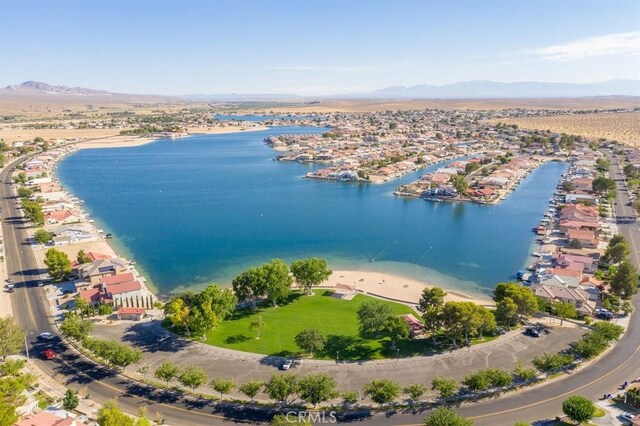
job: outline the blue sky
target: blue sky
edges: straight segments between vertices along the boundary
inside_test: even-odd
[[[328,94],[364,91],[396,85],[443,84],[467,80],[593,82],[617,78],[640,79],[640,1],[606,0],[485,0],[432,0],[232,0],[228,1],[178,0],[44,1],[0,0],[0,86],[31,80],[132,93],[181,94],[210,93],[275,93]]]

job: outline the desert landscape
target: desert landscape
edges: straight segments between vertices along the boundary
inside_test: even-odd
[[[640,111],[626,113],[590,114],[572,114],[542,117],[534,117],[510,119],[508,124],[515,124],[524,129],[540,129],[576,135],[580,135],[592,138],[603,138],[615,140],[636,147],[640,146]]]

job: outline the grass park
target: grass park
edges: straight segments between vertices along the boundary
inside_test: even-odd
[[[332,296],[333,290],[315,290],[313,297],[296,291],[290,296],[287,302],[276,307],[260,303],[257,309],[246,308],[237,311],[217,328],[206,335],[206,343],[216,346],[258,354],[290,357],[304,355],[294,342],[294,336],[303,330],[313,328],[321,330],[326,338],[325,350],[314,354],[314,359],[335,359],[356,361],[422,355],[442,351],[444,348],[434,346],[430,338],[418,339],[408,339],[397,342],[397,349],[391,350],[391,338],[369,339],[362,338],[358,332],[359,325],[357,317],[358,307],[367,300],[376,300],[389,306],[395,315],[412,314],[417,318],[421,317],[413,309],[403,304],[382,300],[361,294],[356,295],[352,300],[342,300]],[[251,322],[258,316],[262,316],[264,323],[259,339],[256,338],[257,332],[250,327]],[[487,336],[485,342],[493,338]]]

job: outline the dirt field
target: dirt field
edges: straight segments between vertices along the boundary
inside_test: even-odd
[[[269,109],[275,112],[332,112],[336,111],[343,112],[372,112],[390,110],[439,109],[465,109],[488,110],[516,108],[547,109],[592,109],[629,108],[640,107],[640,98],[636,97],[613,97],[569,98],[547,99],[455,99],[411,100],[324,100],[314,104],[302,105],[298,107],[274,107]]]
[[[640,147],[640,112],[634,112],[630,113],[594,114],[568,115],[515,119],[508,120],[508,124],[516,124],[520,127],[526,129],[533,129],[550,130],[556,132],[586,136],[592,138],[605,138],[618,141],[636,147]]]

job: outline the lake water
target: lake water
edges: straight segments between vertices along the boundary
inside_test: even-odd
[[[227,285],[240,271],[277,257],[290,261],[300,257],[315,256],[326,258],[333,268],[377,270],[401,274],[445,287],[477,294],[489,294],[497,282],[509,279],[527,262],[534,235],[531,231],[547,209],[547,203],[566,165],[561,163],[547,163],[530,174],[507,200],[494,206],[465,203],[432,203],[421,200],[396,198],[392,195],[394,187],[440,167],[435,165],[384,184],[353,184],[301,179],[303,175],[319,166],[271,161],[276,152],[264,145],[263,139],[273,134],[323,132],[324,128],[279,127],[264,131],[218,135],[202,135],[176,140],[162,140],[139,147],[80,150],[64,159],[56,171],[66,189],[84,200],[86,209],[105,231],[114,233],[114,241],[125,256],[135,259],[155,286],[164,293],[214,282]]]

